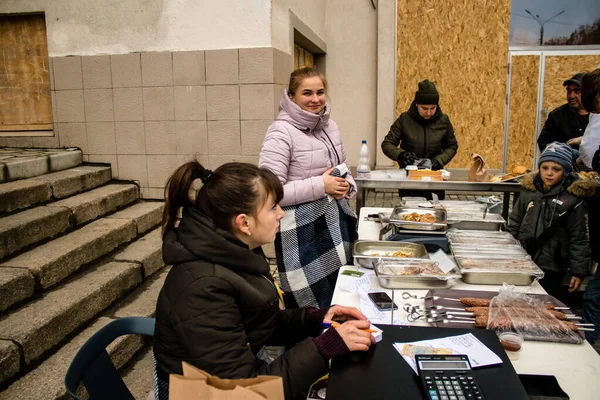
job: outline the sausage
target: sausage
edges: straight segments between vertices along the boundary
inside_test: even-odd
[[[567,320],[567,315],[561,312],[554,310],[542,309],[519,307],[510,307],[515,310],[507,310],[510,314],[511,312],[518,313],[519,316],[529,316],[534,317],[545,316],[549,317],[550,315],[558,319],[563,320]],[[476,316],[488,316],[490,308],[488,307],[467,307],[464,309],[468,312],[472,312]]]

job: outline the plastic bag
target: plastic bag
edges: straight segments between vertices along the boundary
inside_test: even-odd
[[[565,314],[555,310],[553,306],[527,294],[516,291],[514,286],[505,285],[491,301],[487,318],[484,316],[476,317],[476,326],[482,326],[484,322],[487,329],[494,330],[498,333],[507,332],[515,332],[519,334],[526,340],[546,341],[564,343],[580,343],[584,340],[577,332],[577,326],[573,323],[566,320]]]
[[[415,165],[419,168],[417,169],[424,169],[431,170],[432,168],[432,163],[431,159],[425,158],[419,158],[421,159],[417,159],[414,164]]]

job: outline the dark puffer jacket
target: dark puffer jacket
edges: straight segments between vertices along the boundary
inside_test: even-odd
[[[283,378],[286,399],[292,399],[307,391],[311,383],[328,372],[328,363],[309,336],[315,336],[321,333],[320,321],[312,327],[305,326],[305,309],[279,310],[279,298],[269,272],[269,267],[261,250],[252,252],[232,235],[217,228],[211,220],[195,209],[185,209],[179,228],[166,234],[163,244],[163,257],[166,263],[173,265],[160,292],[157,305],[154,351],[160,377],[167,380],[170,373],[182,373],[181,362],[185,361],[211,374],[224,378],[247,378],[261,375],[277,375]],[[291,345],[296,345],[268,365],[256,356],[265,345]]]
[[[591,261],[586,229],[586,222],[585,209],[582,199],[593,196],[597,185],[592,181],[579,179],[577,175],[572,174],[566,177],[561,184],[556,185],[547,191],[543,191],[543,184],[539,173],[532,173],[525,176],[523,180],[523,190],[515,204],[509,219],[507,230],[527,248],[527,243],[529,239],[537,238],[558,219],[561,214],[568,213],[558,227],[534,256],[534,260],[540,268],[553,271],[562,272],[569,270],[573,276],[582,277],[589,274]]]
[[[442,112],[441,108],[438,106],[435,114],[429,119],[424,119],[418,113],[417,106],[414,100],[408,111],[401,114],[391,127],[389,132],[383,140],[381,147],[384,154],[392,160],[397,161],[400,154],[405,151],[413,152],[420,158],[437,159],[443,167],[450,162],[457,152],[458,144],[453,127],[448,116]]]

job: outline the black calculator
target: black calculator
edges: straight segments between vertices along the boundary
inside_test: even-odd
[[[416,354],[415,359],[420,377],[428,400],[484,400],[485,398],[480,388],[475,379],[474,374],[471,368],[468,356],[464,355],[434,355]]]

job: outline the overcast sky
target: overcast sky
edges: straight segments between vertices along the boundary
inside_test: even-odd
[[[535,45],[539,44],[540,25],[536,20],[531,18],[525,10],[529,10],[534,15],[539,15],[539,19],[545,21],[551,18],[564,9],[564,13],[544,24],[544,41],[556,37],[568,36],[582,24],[591,24],[596,19],[600,17],[600,0],[512,0],[510,35],[511,45]]]

